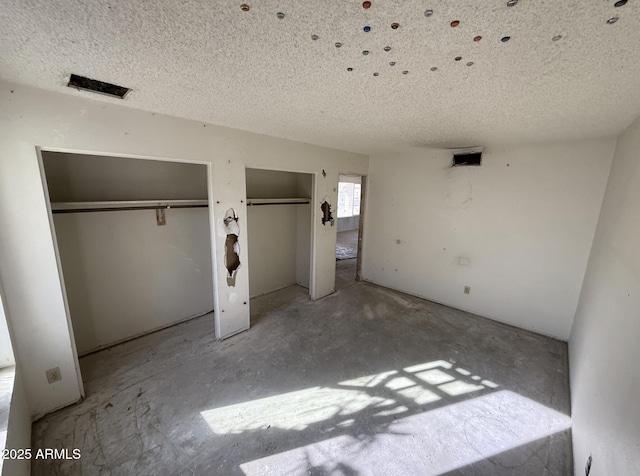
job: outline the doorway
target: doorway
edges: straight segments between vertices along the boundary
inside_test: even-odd
[[[338,183],[336,260],[336,289],[342,289],[360,280],[362,231],[363,231],[363,212],[365,176],[356,175],[340,174]]]

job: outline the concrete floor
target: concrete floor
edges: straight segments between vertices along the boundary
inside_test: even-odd
[[[351,230],[337,233],[336,252],[336,268],[335,289],[340,290],[355,283],[357,271],[357,254],[358,230]],[[353,258],[344,258],[347,256],[353,256]]]
[[[336,259],[339,260],[357,258],[358,231],[357,229],[337,233],[336,250]]]
[[[87,397],[83,402],[47,416],[33,425],[34,448],[81,448],[81,460],[33,460],[33,475],[521,475],[572,475],[567,347],[564,343],[366,283],[355,283],[320,301],[310,302],[305,289],[295,286],[252,300],[252,329],[220,343],[214,339],[211,314],[80,359]]]
[[[356,283],[356,275],[357,267],[356,269],[357,259],[355,258],[351,259],[343,260],[336,261],[336,268],[335,289],[340,290],[352,285]]]

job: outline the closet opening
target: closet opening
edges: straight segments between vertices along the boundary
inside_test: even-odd
[[[365,177],[357,175],[340,174],[337,188],[338,198],[336,213],[337,219],[336,260],[336,290],[349,286],[360,279],[364,197]]]
[[[313,210],[311,208],[314,174],[251,168],[246,168],[246,185],[249,271],[249,289],[251,298],[270,293],[290,286],[297,285],[308,289],[311,296]]]
[[[46,196],[49,203],[51,225],[66,303],[78,356],[82,356],[197,317],[211,320],[211,329],[214,329],[214,291],[212,269],[212,248],[209,203],[209,172],[207,164],[166,160],[49,151],[41,150],[41,167]]]

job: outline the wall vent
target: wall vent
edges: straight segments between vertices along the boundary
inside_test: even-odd
[[[480,153],[469,153],[465,154],[455,154],[453,157],[453,166],[480,166],[481,162],[482,154]]]
[[[459,149],[453,151],[452,167],[461,166],[480,166],[481,164],[483,148],[481,147],[473,147],[475,148]]]
[[[93,92],[123,99],[131,89],[128,88],[88,78],[73,74],[71,74],[67,86],[74,88]]]

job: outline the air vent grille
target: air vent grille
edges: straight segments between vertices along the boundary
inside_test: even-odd
[[[454,154],[453,159],[453,166],[480,166],[481,164],[482,152],[476,152],[473,153]]]
[[[96,80],[73,74],[71,74],[67,86],[73,88],[80,89],[97,93],[119,98],[124,98],[131,89],[124,87]]]

